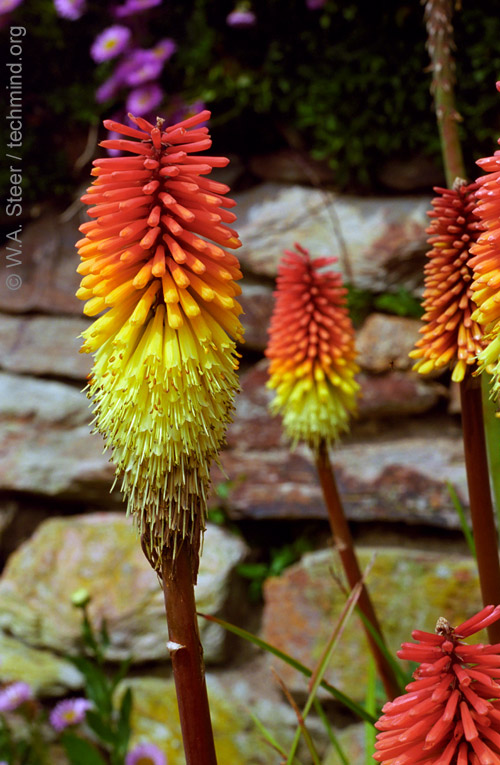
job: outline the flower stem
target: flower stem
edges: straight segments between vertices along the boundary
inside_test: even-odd
[[[500,566],[498,552],[498,541],[490,489],[489,475],[484,433],[484,429],[480,380],[468,373],[460,385],[462,416],[465,456],[470,508],[481,591],[484,605],[500,605]],[[496,622],[488,627],[489,639],[491,643],[500,643],[500,623]]]
[[[500,605],[500,571],[498,553],[498,541],[491,496],[485,430],[490,431],[494,426],[494,415],[489,409],[483,419],[480,382],[468,373],[460,384],[462,411],[462,423],[470,506],[481,590],[484,605]],[[461,119],[455,108],[454,86],[455,80],[453,59],[451,53],[453,46],[453,34],[452,21],[453,5],[452,0],[426,0],[425,15],[428,37],[428,48],[431,60],[432,86],[446,178],[448,187],[452,188],[457,178],[466,178],[457,122]],[[487,629],[491,643],[500,642],[500,625],[494,624]]]
[[[195,605],[193,565],[190,545],[184,541],[180,544],[175,559],[165,549],[162,561],[162,578],[169,637],[169,646],[176,689],[180,720],[186,761],[186,765],[217,765],[216,755],[206,686],[202,647],[199,635]]]
[[[458,131],[458,122],[461,118],[456,109],[454,92],[455,74],[455,67],[451,51],[453,47],[453,31],[452,24],[453,4],[452,0],[427,0],[425,7],[425,18],[428,37],[427,46],[431,60],[432,80],[431,91],[433,95],[447,184],[449,188],[452,188],[456,178],[465,178],[464,161]]]
[[[341,560],[351,590],[362,578],[362,575],[355,551],[352,537],[346,520],[329,457],[326,443],[322,440],[316,455],[316,464],[327,510],[333,538]],[[391,666],[370,633],[365,629],[366,635],[388,698],[392,700],[402,692]],[[367,620],[383,640],[382,632],[371,599],[364,583],[358,602],[358,607]]]

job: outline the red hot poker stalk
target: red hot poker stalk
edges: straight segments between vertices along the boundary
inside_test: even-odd
[[[467,369],[474,371],[476,367],[476,357],[484,347],[482,328],[471,317],[474,310],[472,287],[473,272],[471,265],[470,248],[483,228],[474,214],[476,185],[458,181],[451,190],[440,188],[433,189],[440,195],[431,201],[434,209],[427,214],[433,220],[427,232],[430,236],[428,241],[432,248],[428,253],[429,260],[425,267],[425,286],[423,306],[425,310],[423,318],[424,325],[420,331],[423,336],[416,344],[416,348],[409,356],[418,360],[413,369],[423,374],[451,366],[453,380],[459,382],[463,380]]]
[[[416,630],[411,635],[418,643],[404,643],[397,655],[400,659],[418,662],[420,665],[413,675],[414,679],[406,688],[408,692],[383,706],[383,715],[376,724],[378,731],[374,760],[385,765],[499,765],[500,758],[500,644],[492,645],[481,644],[469,645],[462,641],[500,619],[500,606],[489,605],[454,629],[443,617],[438,620],[435,634]]]
[[[82,262],[78,269],[83,278],[77,296],[86,301],[84,312],[92,317],[104,311],[84,333],[83,351],[96,353],[89,386],[95,405],[96,427],[107,439],[131,512],[135,515],[148,559],[159,573],[164,549],[174,558],[184,539],[192,549],[195,575],[201,538],[205,524],[210,465],[222,446],[238,386],[236,340],[241,339],[242,329],[238,316],[242,309],[234,298],[242,291],[235,281],[241,277],[237,257],[226,250],[241,246],[235,231],[227,225],[235,220],[227,185],[204,177],[214,168],[227,165],[225,157],[197,156],[212,144],[206,127],[199,125],[211,115],[205,111],[165,129],[160,118],[155,126],[140,117],[131,117],[137,128],[107,121],[103,124],[126,138],[102,141],[102,146],[127,152],[133,156],[97,159],[92,174],[96,179],[81,200],[91,206],[87,213],[93,219],[79,227],[85,237],[78,244]]]

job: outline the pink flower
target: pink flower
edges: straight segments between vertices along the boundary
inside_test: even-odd
[[[121,77],[115,72],[106,80],[99,87],[96,92],[96,99],[98,103],[102,103],[115,97],[123,82]]]
[[[152,53],[162,61],[167,61],[176,52],[178,47],[176,43],[173,39],[169,38],[165,38],[158,42],[151,50]]]
[[[129,28],[122,25],[114,25],[105,29],[95,40],[91,47],[91,55],[94,60],[99,63],[116,57],[124,51],[128,44],[131,36],[131,32]]]
[[[26,682],[14,682],[0,690],[0,712],[13,711],[27,701],[33,699],[33,693],[31,688]]]
[[[54,4],[57,14],[61,17],[70,20],[76,20],[81,17],[85,10],[85,0],[54,0]]]
[[[115,11],[116,18],[122,18],[157,6],[161,4],[162,0],[127,0],[125,4],[116,8]]]
[[[306,0],[306,5],[309,10],[316,10],[321,8],[325,6],[326,0]]]
[[[139,116],[143,116],[160,104],[164,96],[162,89],[157,84],[149,84],[131,91],[128,96],[126,104],[127,111]]]
[[[137,86],[156,79],[160,74],[163,68],[163,59],[156,55],[153,51],[140,49],[137,49],[128,56],[122,70],[122,76],[127,85],[132,86]]]
[[[166,757],[160,749],[151,743],[141,743],[135,747],[132,751],[127,754],[125,761],[125,765],[167,765]]]
[[[236,8],[227,16],[226,21],[229,26],[236,27],[250,27],[255,25],[256,20],[256,16],[251,10],[243,8]]]
[[[49,717],[52,727],[59,732],[69,726],[78,724],[84,720],[86,711],[92,707],[91,702],[84,698],[81,697],[72,699],[66,699],[58,703],[51,712]]]
[[[0,15],[6,14],[14,10],[21,4],[23,0],[0,0]]]

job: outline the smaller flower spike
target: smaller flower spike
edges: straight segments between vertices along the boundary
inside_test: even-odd
[[[286,251],[279,268],[275,305],[269,330],[270,337],[266,355],[271,359],[269,387],[276,389],[276,396],[270,407],[273,414],[282,413],[284,429],[294,443],[304,439],[316,452],[323,440],[329,445],[336,441],[341,433],[348,430],[349,416],[356,408],[356,397],[359,387],[353,376],[359,371],[355,361],[354,332],[346,307],[346,291],[342,286],[341,274],[332,271],[320,272],[323,267],[336,262],[336,258],[330,257],[311,259],[308,251],[296,243],[296,252]]]
[[[416,348],[408,355],[417,360],[414,369],[423,374],[449,367],[453,368],[452,379],[458,382],[464,379],[467,367],[475,366],[477,355],[484,347],[481,327],[471,318],[475,307],[472,301],[472,275],[470,247],[482,229],[474,214],[476,184],[470,184],[460,181],[452,189],[434,188],[439,195],[432,202],[434,209],[427,214],[433,219],[427,231],[430,236],[428,243],[433,247],[427,254],[429,260],[425,267],[425,287],[423,305],[425,312],[423,319],[425,323],[420,332],[424,335],[416,344]]]
[[[462,640],[500,619],[500,606],[489,605],[454,629],[444,618],[439,618],[434,634],[416,630],[411,635],[418,643],[404,643],[397,655],[400,659],[418,662],[420,665],[413,675],[414,681],[405,686],[408,693],[383,706],[383,714],[376,724],[378,731],[374,760],[385,765],[492,765],[498,765],[500,759],[500,645],[466,644]]]

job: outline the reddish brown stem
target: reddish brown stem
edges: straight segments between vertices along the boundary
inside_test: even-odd
[[[176,690],[186,762],[186,765],[217,765],[216,757],[205,678],[203,651],[199,635],[195,605],[193,567],[190,546],[185,542],[180,545],[174,562],[164,553],[162,563],[163,586],[169,637],[169,645]]]
[[[362,578],[361,572],[354,548],[353,540],[346,520],[329,457],[327,446],[323,440],[320,445],[316,459],[317,468],[322,488],[334,542],[338,551],[349,584],[352,589]],[[391,666],[368,630],[365,628],[366,635],[388,698],[392,700],[402,692]],[[366,586],[364,584],[358,602],[358,607],[377,633],[383,639],[381,628]]]
[[[500,567],[498,551],[498,540],[490,488],[488,465],[485,441],[480,380],[468,374],[460,384],[463,434],[470,509],[483,605],[500,605]],[[500,623],[496,622],[487,629],[490,643],[500,643]]]

